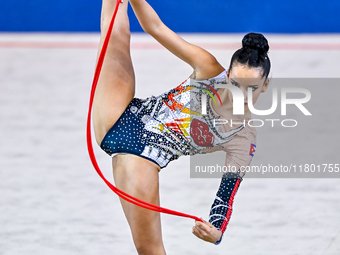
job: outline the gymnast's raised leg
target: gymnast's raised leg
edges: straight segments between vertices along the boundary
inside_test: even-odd
[[[115,22],[99,79],[95,93],[93,105],[93,121],[96,140],[99,145],[107,132],[117,120],[134,97],[135,87],[135,81],[134,72],[131,60],[130,51],[130,37],[129,22],[127,14],[127,8],[128,0],[120,5]],[[101,23],[101,37],[98,55],[102,47],[115,7],[115,0],[103,0],[102,6]]]
[[[95,135],[97,143],[100,144],[103,138],[107,132],[119,118],[133,98],[135,89],[135,80],[133,68],[130,55],[130,39],[129,22],[127,14],[127,9],[128,1],[126,0],[120,6],[117,15],[99,80],[95,94],[93,108],[93,119]],[[123,191],[135,197],[152,204],[159,205],[159,183],[158,174],[160,167],[156,164],[143,158],[130,154],[119,154],[113,158],[113,173],[116,186]],[[121,203],[132,233],[133,238],[138,254],[146,254],[150,255],[154,254],[161,255],[166,254],[163,244],[161,229],[160,213],[142,208],[121,199]],[[100,50],[104,40],[115,6],[116,0],[103,0],[101,23],[101,35]]]

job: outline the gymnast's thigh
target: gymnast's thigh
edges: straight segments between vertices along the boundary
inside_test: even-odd
[[[155,163],[147,159],[131,154],[117,154],[112,160],[114,180],[117,188],[137,198],[155,205],[160,205],[159,194],[159,175],[160,167]],[[120,199],[124,212],[130,226],[134,241],[137,247],[145,243],[156,246],[162,245],[160,213],[143,208],[135,205],[122,199]]]
[[[106,133],[113,125],[121,115],[134,97],[135,89],[135,76],[130,53],[130,32],[128,14],[127,16],[128,0],[121,4],[116,17],[115,24],[112,30],[111,38],[109,41],[98,82],[94,96],[93,107],[93,124],[96,140],[99,145]],[[102,25],[101,40],[99,50],[100,51],[110,22],[114,7],[113,1],[104,1],[103,5],[102,20],[106,20]]]

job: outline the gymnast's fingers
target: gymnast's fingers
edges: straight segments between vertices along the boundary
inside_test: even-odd
[[[192,228],[192,233],[197,237],[201,239],[205,238],[204,237],[204,233],[202,233],[202,231],[198,228],[195,226]]]
[[[205,220],[204,222],[196,221],[196,222],[195,226],[202,231],[208,233],[210,233],[211,227],[207,225],[207,223]]]

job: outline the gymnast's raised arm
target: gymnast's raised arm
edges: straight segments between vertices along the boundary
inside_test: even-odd
[[[130,0],[134,12],[138,19],[140,24],[145,32],[149,34],[157,40],[161,44],[171,52],[178,57],[190,65],[195,70],[190,78],[199,79],[204,79],[213,77],[221,73],[224,69],[218,62],[215,57],[205,50],[195,45],[188,43],[165,25],[151,6],[144,0]]]

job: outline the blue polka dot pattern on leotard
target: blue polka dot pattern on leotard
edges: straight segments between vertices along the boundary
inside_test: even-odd
[[[128,153],[137,155],[148,159],[154,162],[163,168],[172,160],[177,158],[182,155],[188,155],[190,146],[182,136],[173,131],[168,129],[162,132],[150,132],[150,128],[146,128],[150,122],[157,122],[157,120],[152,116],[156,114],[157,104],[161,104],[161,101],[153,97],[145,100],[134,98],[121,116],[114,125],[108,132],[101,143],[101,147],[107,154],[112,155],[116,153]],[[152,128],[157,124],[153,123]]]
[[[112,128],[108,132],[101,143],[101,147],[104,151],[110,155],[118,151],[123,152],[129,153],[133,152],[135,154],[141,153],[144,147],[145,142],[141,139],[136,139],[136,137],[141,137],[143,126],[132,111],[125,111],[122,115]],[[137,107],[133,105],[129,106],[137,108]]]

